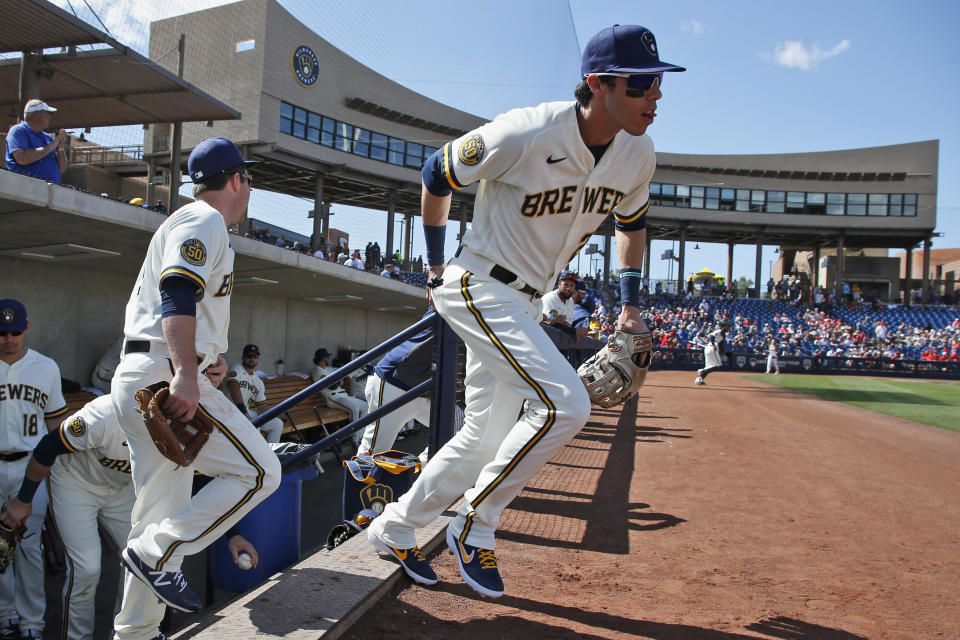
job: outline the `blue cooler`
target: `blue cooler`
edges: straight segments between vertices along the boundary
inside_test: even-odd
[[[249,570],[242,570],[234,563],[228,547],[226,536],[222,536],[209,547],[208,569],[211,581],[217,588],[237,592],[246,591],[262,582],[275,573],[298,562],[300,558],[301,520],[301,497],[303,481],[315,479],[319,473],[314,466],[307,466],[293,472],[283,475],[278,489],[240,520],[236,527],[237,531],[255,547],[259,556],[258,566]]]

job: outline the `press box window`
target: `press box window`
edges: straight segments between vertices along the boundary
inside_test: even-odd
[[[255,39],[249,39],[236,42],[235,52],[238,53],[255,49]]]
[[[403,166],[405,162],[404,153],[405,155],[405,142],[402,140],[394,138],[390,138],[389,143],[389,163],[401,166]]]
[[[868,199],[868,215],[873,216],[887,216],[888,212],[887,203],[888,194],[869,194]]]
[[[695,186],[690,188],[690,207],[701,209],[704,207],[704,187]]]
[[[334,147],[335,132],[337,122],[330,118],[323,117],[321,129],[321,139],[320,143],[324,146],[330,147]]]
[[[817,214],[821,215],[826,213],[826,194],[822,193],[806,193],[806,212],[810,214]]]
[[[287,103],[281,101],[280,118],[280,132],[285,134],[292,135],[293,127],[293,117],[294,107]]]
[[[386,162],[388,157],[388,136],[377,133],[371,133],[371,140],[370,157],[373,159]]]
[[[845,194],[841,193],[828,193],[827,198],[826,213],[829,215],[844,215],[845,199]]]
[[[917,194],[904,194],[903,215],[906,216],[917,216]]]
[[[789,213],[801,214],[805,212],[804,199],[805,194],[802,192],[787,192],[786,205],[786,212]]]
[[[767,200],[765,208],[765,211],[769,213],[783,213],[785,205],[785,192],[781,191],[767,191]]]
[[[846,215],[862,216],[866,214],[866,206],[867,198],[866,194],[847,194],[847,204]]]

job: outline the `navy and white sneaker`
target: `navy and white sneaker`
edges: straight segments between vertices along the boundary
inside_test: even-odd
[[[197,612],[202,608],[202,604],[198,597],[190,590],[185,579],[180,571],[173,572],[154,569],[142,561],[133,550],[128,547],[121,552],[121,559],[124,565],[153,592],[156,597],[169,606],[182,612]]]
[[[19,622],[19,618],[13,617],[0,622],[0,640],[16,640],[20,637]]]
[[[482,595],[494,598],[504,595],[504,587],[492,549],[484,549],[472,546],[455,537],[449,524],[446,533],[446,539],[450,552],[456,556],[462,577],[469,586]]]
[[[407,549],[397,549],[390,546],[378,537],[371,528],[368,528],[368,540],[377,550],[396,559],[409,577],[416,582],[425,585],[433,585],[437,583],[438,578],[418,546]]]

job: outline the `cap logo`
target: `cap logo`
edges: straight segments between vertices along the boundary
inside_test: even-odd
[[[297,81],[301,86],[310,87],[315,84],[319,76],[319,61],[316,55],[311,48],[305,45],[300,45],[294,50],[291,61],[292,69]]]
[[[194,180],[200,180],[202,179],[204,175],[203,171],[198,171],[194,173]]]
[[[180,253],[184,260],[193,265],[198,266],[204,265],[206,261],[206,252],[204,244],[198,239],[193,238],[185,241],[181,244]]]
[[[80,437],[86,432],[86,425],[84,419],[78,415],[68,423],[67,428],[69,434],[75,437]]]
[[[650,54],[656,56],[658,55],[657,50],[655,39],[652,33],[646,30],[641,37],[641,42]]]
[[[14,310],[7,308],[0,311],[0,316],[2,316],[2,321],[5,323],[13,323],[15,316]]]
[[[485,147],[483,138],[480,135],[476,134],[462,142],[459,148],[458,155],[459,160],[465,165],[471,166],[479,163],[483,156]]]

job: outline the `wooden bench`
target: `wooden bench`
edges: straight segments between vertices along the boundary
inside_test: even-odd
[[[85,391],[79,391],[64,394],[64,399],[67,405],[68,411],[67,415],[72,414],[97,397],[95,394]]]
[[[284,418],[284,433],[295,432],[302,436],[301,431],[315,427],[320,427],[329,434],[331,425],[342,426],[350,421],[350,413],[338,407],[325,407],[322,398],[319,394],[307,398],[290,408],[282,414]],[[271,379],[264,379],[266,401],[257,407],[257,412],[261,414],[309,386],[313,382],[308,378],[302,378],[298,376],[279,376]]]

